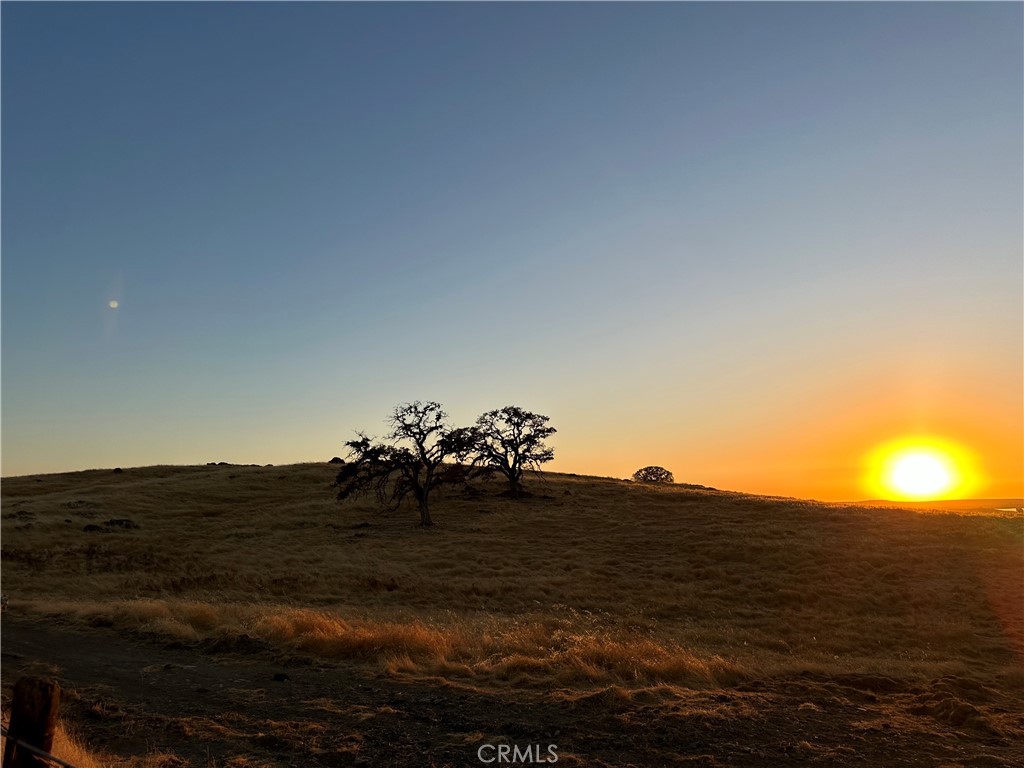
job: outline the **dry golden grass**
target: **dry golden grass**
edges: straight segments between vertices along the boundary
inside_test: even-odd
[[[87,749],[75,738],[67,732],[63,726],[59,726],[55,734],[52,750],[52,754],[74,765],[78,768],[102,768],[105,764],[94,754]]]
[[[371,660],[394,672],[466,677],[497,685],[513,683],[725,685],[748,677],[802,670],[920,676],[955,673],[1020,681],[1024,638],[1022,517],[1007,513],[959,515],[823,504],[676,486],[653,487],[600,478],[548,475],[532,483],[533,498],[518,502],[497,497],[500,485],[483,486],[480,493],[448,492],[435,502],[436,529],[418,529],[414,512],[380,513],[369,500],[341,506],[333,500],[331,465],[309,464],[284,467],[156,467],[5,479],[3,487],[3,583],[13,610],[44,612],[194,641],[218,639],[227,646],[240,634],[302,654]],[[114,517],[134,520],[138,530],[82,531]]]
[[[76,733],[70,731],[65,723],[58,722],[50,752],[54,756],[78,768],[180,768],[187,764],[177,755],[151,751],[147,755],[133,756],[128,758],[101,753],[87,747]],[[4,754],[6,743],[6,737],[0,735],[0,755]],[[227,762],[227,768],[246,768],[247,763],[237,764]],[[6,729],[9,721],[6,710],[3,717],[3,724]]]
[[[61,726],[58,726],[54,736],[51,754],[80,768],[104,768],[104,764],[93,754],[85,748]],[[6,744],[6,737],[0,736],[0,755],[4,751]]]

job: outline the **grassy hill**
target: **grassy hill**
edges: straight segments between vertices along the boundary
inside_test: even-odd
[[[157,467],[10,478],[3,480],[2,577],[13,610],[165,635],[187,642],[234,642],[241,635],[298,653],[367,660],[396,673],[439,675],[482,685],[726,686],[767,675],[872,673],[917,680],[952,673],[1014,686],[1024,682],[1024,532],[1021,517],[1008,513],[960,515],[826,504],[676,486],[651,486],[601,478],[545,474],[531,481],[532,497],[517,501],[499,497],[499,484],[446,492],[436,500],[434,530],[419,529],[414,511],[380,512],[370,499],[341,505],[333,499],[331,464]]]

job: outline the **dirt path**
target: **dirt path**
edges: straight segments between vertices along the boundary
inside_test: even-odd
[[[539,757],[549,759],[548,745],[557,745],[558,764],[570,766],[778,766],[814,764],[848,766],[1011,766],[1024,764],[1024,716],[1019,696],[993,690],[961,678],[945,678],[917,688],[879,677],[818,678],[811,676],[761,682],[726,691],[554,692],[510,690],[488,692],[429,681],[404,681],[383,677],[362,666],[282,657],[257,642],[182,647],[104,630],[83,630],[4,616],[0,641],[5,702],[16,679],[27,672],[55,674],[65,691],[64,716],[88,742],[104,752],[126,756],[160,752],[178,755],[182,766],[481,766],[477,750],[483,744],[539,745]]]

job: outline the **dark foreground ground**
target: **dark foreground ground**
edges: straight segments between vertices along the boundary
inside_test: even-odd
[[[163,766],[481,766],[477,748],[486,744],[540,745],[540,757],[550,759],[549,745],[557,745],[558,764],[572,766],[1024,766],[1024,712],[1019,694],[993,690],[965,678],[949,677],[914,686],[874,675],[805,676],[763,680],[722,691],[659,689],[628,693],[616,688],[588,692],[482,691],[439,682],[402,681],[377,675],[365,667],[278,656],[256,641],[226,649],[211,643],[187,646],[100,629],[82,630],[5,615],[2,627],[2,680],[5,705],[14,682],[24,673],[53,674],[64,688],[63,717],[73,730],[98,752],[117,757],[164,753]]]

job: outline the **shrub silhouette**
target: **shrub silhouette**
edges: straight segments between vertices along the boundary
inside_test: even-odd
[[[673,473],[662,467],[658,466],[646,466],[636,471],[632,476],[632,480],[636,482],[653,483],[674,483],[674,478]]]

